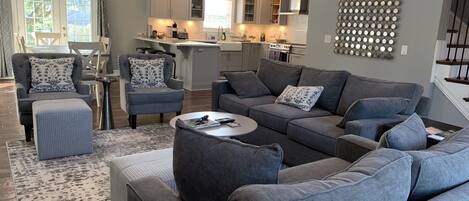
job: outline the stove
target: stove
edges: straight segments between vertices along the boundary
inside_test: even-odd
[[[275,43],[271,43],[269,46],[269,59],[275,60],[277,61],[288,62],[289,60],[289,53],[290,55],[292,45],[291,44]]]

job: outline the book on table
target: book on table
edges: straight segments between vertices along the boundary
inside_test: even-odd
[[[201,118],[192,118],[194,119],[183,120],[184,123],[190,127],[196,129],[203,129],[217,127],[221,126],[221,124],[219,122],[208,119],[203,121],[200,121]]]

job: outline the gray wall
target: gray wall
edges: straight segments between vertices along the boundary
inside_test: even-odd
[[[349,71],[354,74],[389,80],[421,83],[426,89],[426,94],[429,94],[430,86],[429,82],[433,63],[435,46],[438,35],[441,13],[444,0],[402,0],[401,18],[396,48],[395,58],[392,60],[385,60],[356,57],[334,54],[333,51],[334,46],[333,43],[328,44],[324,43],[324,35],[328,34],[334,36],[336,29],[338,4],[339,0],[315,0],[310,2],[306,64],[313,67],[329,69],[344,69]],[[400,56],[400,47],[404,44],[409,45],[408,56]]]
[[[147,0],[107,0],[106,3],[110,29],[112,60],[113,69],[117,69],[117,59],[118,55],[129,53],[134,53],[138,42],[134,39],[139,32],[146,32],[149,9]]]
[[[429,114],[430,117],[442,121],[459,125],[468,125],[468,122],[445,97],[430,82],[432,67],[434,63],[435,44],[438,39],[445,39],[446,33],[447,15],[441,15],[450,10],[450,5],[451,0],[402,0],[402,5],[395,56],[394,60],[383,60],[333,54],[334,43],[327,44],[323,42],[326,34],[334,36],[336,29],[338,4],[339,0],[312,0],[310,5],[306,59],[305,64],[312,67],[335,70],[346,70],[354,74],[388,80],[419,83],[425,87],[424,95],[432,98]],[[400,56],[401,45],[409,45],[408,56]]]

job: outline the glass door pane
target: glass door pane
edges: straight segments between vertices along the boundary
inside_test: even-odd
[[[66,7],[67,27],[67,31],[68,41],[90,42],[93,40],[92,17],[92,0],[67,0]]]
[[[52,0],[24,0],[24,8],[25,28],[26,42],[28,46],[33,46],[36,44],[35,37],[35,32],[53,32],[53,4]]]

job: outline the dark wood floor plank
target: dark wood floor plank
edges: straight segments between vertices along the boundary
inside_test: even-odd
[[[15,195],[13,183],[11,177],[10,169],[6,146],[5,145],[7,141],[12,141],[22,139],[24,139],[23,127],[18,123],[16,104],[15,90],[13,81],[4,81],[0,81],[0,201],[10,201],[15,200]],[[207,111],[211,109],[211,91],[198,91],[196,92],[186,92],[185,96],[183,113],[199,111]],[[111,87],[111,95],[113,114],[115,127],[118,128],[128,127],[127,115],[120,107],[119,89],[118,84],[114,83]],[[142,115],[138,117],[138,125],[145,125],[159,122],[159,114],[153,115]],[[99,108],[96,108],[96,102],[93,102],[92,107],[94,113],[93,116],[95,129],[98,125],[98,114]],[[168,123],[170,119],[175,116],[175,113],[165,115],[164,121]]]

